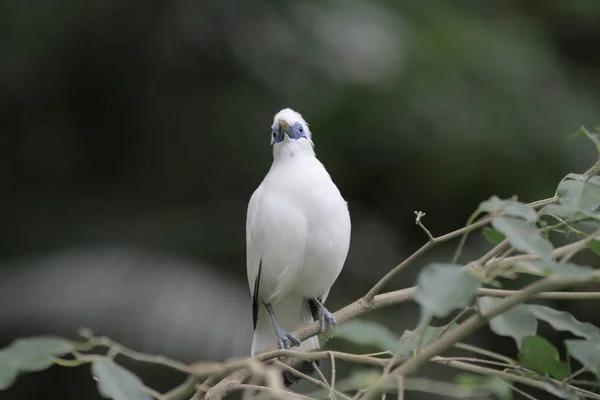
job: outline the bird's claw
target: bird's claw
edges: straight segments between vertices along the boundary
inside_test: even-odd
[[[278,329],[276,332],[278,339],[278,343],[280,348],[283,349],[289,349],[295,345],[295,346],[299,346],[301,343],[301,341],[293,335],[283,329]]]
[[[320,333],[324,332],[326,328],[330,328],[334,327],[337,323],[337,321],[334,315],[330,312],[326,310],[322,310],[319,314],[320,324]]]

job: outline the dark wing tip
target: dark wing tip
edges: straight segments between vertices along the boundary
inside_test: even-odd
[[[296,365],[295,368],[300,372],[306,375],[312,376],[316,371],[315,367],[313,366],[312,362],[305,361]],[[285,387],[288,387],[302,379],[291,372],[286,370],[282,372],[283,376],[284,382]],[[316,359],[315,364],[319,367],[320,361]]]
[[[255,280],[253,294],[252,313],[253,311],[253,329],[256,330],[257,321],[258,317],[258,310],[259,306],[258,299],[259,286],[262,268],[262,258],[259,263],[259,268],[257,276]]]

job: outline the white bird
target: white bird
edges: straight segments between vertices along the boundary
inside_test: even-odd
[[[287,107],[276,114],[272,125],[271,142],[273,149],[273,163],[265,178],[253,194],[248,204],[246,227],[247,255],[247,277],[253,300],[254,334],[251,351],[252,355],[262,352],[277,340],[279,347],[287,349],[296,344],[302,352],[320,348],[317,336],[302,342],[288,332],[295,328],[319,318],[322,330],[336,324],[335,317],[324,306],[329,291],[343,268],[350,244],[351,225],[348,206],[324,166],[316,157],[309,127],[300,114]]]

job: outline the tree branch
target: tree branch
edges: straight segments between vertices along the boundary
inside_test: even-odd
[[[511,309],[517,305],[523,303],[538,294],[545,291],[582,284],[588,282],[588,280],[575,279],[569,278],[557,278],[553,276],[540,280],[532,284],[501,301],[485,312],[477,314],[471,317],[459,326],[452,330],[435,342],[425,348],[413,358],[409,359],[389,375],[383,377],[375,384],[370,387],[365,393],[364,400],[370,399],[379,388],[389,385],[392,379],[392,375],[397,374],[405,376],[409,375],[415,372],[424,364],[433,357],[442,353],[450,348],[456,343],[470,335],[483,326],[492,318],[505,312]],[[600,276],[597,272],[595,276]]]
[[[488,224],[496,217],[504,215],[504,213],[500,213],[496,215],[489,215],[467,226],[447,234],[437,237],[433,237],[429,231],[423,226],[421,220],[426,214],[420,211],[415,211],[416,217],[415,223],[425,232],[429,240],[420,248],[386,274],[382,279],[375,284],[363,298],[364,301],[369,302],[373,300],[374,296],[381,292],[384,287],[395,275],[401,271],[416,259],[435,246],[439,244],[453,239],[462,235],[478,229]],[[550,198],[530,203],[529,206],[534,207],[539,207],[559,201],[557,197]]]
[[[491,318],[531,298],[562,299],[567,300],[596,299],[600,298],[600,293],[569,293],[557,292],[543,293],[556,288],[571,286],[584,282],[579,280],[558,279],[551,277],[537,282],[522,291],[514,291],[491,289],[478,289],[477,296],[509,297],[504,301],[499,303],[484,315],[476,315],[466,320],[460,327],[449,332],[442,338],[424,349],[415,357],[403,364],[401,374],[411,373],[432,357],[445,350],[486,323]],[[340,324],[371,310],[398,304],[411,300],[414,294],[415,287],[408,288],[383,294],[378,294],[394,275],[433,246],[459,236],[464,233],[482,227],[491,221],[492,217],[487,217],[466,227],[437,238],[433,237],[423,246],[385,276],[362,298],[336,312],[335,317]],[[227,364],[219,368],[194,371],[196,376],[206,376],[216,374],[223,374],[235,371],[231,376],[227,377],[206,392],[206,399],[221,399],[249,376],[249,371],[244,369],[248,360],[263,361],[273,358],[275,354],[281,354],[275,343],[268,348],[267,352],[253,358]],[[555,249],[552,253],[553,259],[585,249],[588,238]],[[291,332],[302,341],[319,333],[319,323],[315,321]],[[486,266],[496,262],[511,263],[522,261],[535,260],[538,256],[526,254],[498,260],[489,261]],[[537,206],[555,201],[555,197],[534,203]],[[199,389],[194,398],[199,400],[205,392]],[[421,216],[418,212],[416,224],[421,226]]]

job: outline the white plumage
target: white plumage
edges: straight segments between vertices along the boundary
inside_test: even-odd
[[[341,271],[349,248],[351,225],[347,204],[321,162],[316,158],[309,127],[300,114],[288,108],[275,115],[272,128],[273,162],[271,168],[251,198],[248,207],[246,226],[248,283],[253,297],[255,328],[251,354],[255,355],[279,340],[280,346],[288,347],[290,343],[285,336],[278,335],[267,309],[267,305],[271,306],[277,323],[285,333],[314,320],[309,302],[319,298],[324,303],[331,287]],[[306,351],[318,348],[319,342],[316,336],[300,344],[299,349]],[[319,313],[332,317],[323,306]],[[331,319],[324,319],[329,325],[335,322]]]

